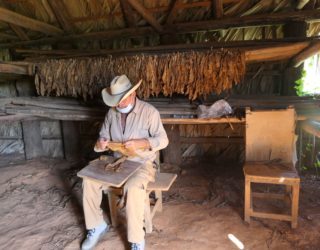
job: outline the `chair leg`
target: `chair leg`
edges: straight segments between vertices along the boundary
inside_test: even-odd
[[[244,220],[249,223],[250,223],[250,219],[251,203],[251,183],[246,176],[245,181],[245,199],[244,216]]]
[[[290,205],[292,198],[292,186],[290,185],[285,185],[286,192],[285,195],[284,202],[285,202],[287,206],[291,206]]]
[[[299,195],[300,183],[299,183],[292,185],[292,199],[291,214],[292,218],[291,225],[292,228],[296,228],[297,227],[298,219],[298,213]]]
[[[110,211],[111,223],[113,227],[117,227],[118,225],[117,208],[117,196],[112,190],[108,190],[108,199],[109,207]]]
[[[158,211],[161,212],[163,207],[162,206],[162,191],[157,190],[156,192],[155,190],[155,194],[156,202],[159,202],[159,204],[157,208]]]

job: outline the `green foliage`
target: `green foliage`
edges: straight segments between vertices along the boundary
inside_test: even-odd
[[[294,87],[298,96],[303,96],[307,94],[308,93],[304,92],[304,83],[306,76],[306,70],[303,70],[301,74],[301,78],[295,81],[296,84],[295,87]]]
[[[320,168],[320,160],[319,161],[318,158],[314,164],[315,169],[316,168]]]

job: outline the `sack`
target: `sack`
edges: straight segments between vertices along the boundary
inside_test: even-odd
[[[232,114],[232,109],[228,102],[222,99],[222,100],[217,101],[209,107],[208,107],[204,105],[199,105],[197,110],[198,118],[215,118],[220,117],[226,115]]]

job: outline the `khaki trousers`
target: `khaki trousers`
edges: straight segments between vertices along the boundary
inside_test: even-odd
[[[138,243],[144,240],[144,234],[145,234],[143,229],[144,223],[144,213],[147,185],[149,181],[153,182],[154,180],[156,170],[153,166],[152,162],[146,162],[142,168],[138,170],[135,174],[128,179],[124,186],[124,194],[126,198],[126,207],[127,229],[128,241],[132,243]],[[101,208],[102,194],[103,190],[108,189],[109,186],[87,179],[83,179],[83,205],[86,227],[88,229],[92,229],[104,222],[103,213]]]

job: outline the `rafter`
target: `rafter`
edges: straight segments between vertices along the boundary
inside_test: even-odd
[[[126,21],[128,27],[135,27],[136,25],[135,16],[134,18],[132,7],[131,9],[130,5],[129,5],[127,0],[120,0],[121,6],[123,13],[124,18]]]
[[[219,19],[223,17],[223,0],[212,0],[212,5],[214,17],[217,19]]]
[[[127,0],[132,7],[150,24],[156,31],[161,32],[162,32],[162,27],[158,22],[143,5],[139,2],[135,0]]]
[[[54,26],[22,15],[6,9],[0,7],[0,20],[9,23],[23,27],[29,29],[42,32],[46,34],[53,35],[59,35],[63,33],[64,32],[60,29]]]
[[[67,11],[65,4],[60,0],[49,0],[48,2],[55,16],[63,30],[67,32],[72,32],[74,28],[69,16],[69,12],[68,14]]]
[[[21,40],[30,40],[29,38],[25,32],[22,28],[18,26],[13,24],[9,24],[10,28],[14,31]]]
[[[170,10],[166,20],[166,25],[171,25],[173,22],[179,8],[178,8],[181,1],[182,0],[174,0],[173,2]]]
[[[320,41],[316,41],[318,42],[314,42],[308,47],[302,51],[291,60],[291,65],[294,65],[292,66],[297,67],[301,65],[305,60],[314,55],[320,53]]]

